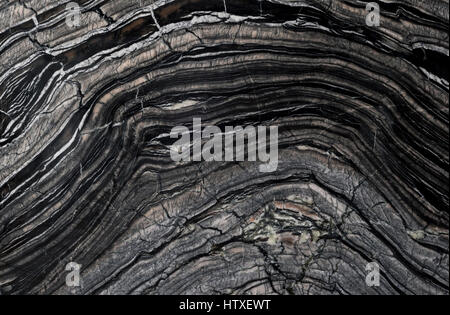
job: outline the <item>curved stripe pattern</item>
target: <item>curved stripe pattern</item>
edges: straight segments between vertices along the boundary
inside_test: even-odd
[[[448,294],[449,284],[449,172],[448,0],[378,1],[382,14],[379,28],[365,25],[366,2],[353,0],[246,0],[144,0],[138,1],[78,0],[81,9],[80,26],[72,28],[66,24],[67,1],[0,1],[0,294]],[[192,117],[201,118],[204,125],[228,126],[271,125],[279,127],[279,163],[276,173],[260,173],[257,162],[174,162],[170,157],[170,129],[180,125],[192,127]],[[66,287],[66,266],[70,262],[81,264],[81,287]],[[366,265],[372,261],[380,264],[380,286],[366,286]]]

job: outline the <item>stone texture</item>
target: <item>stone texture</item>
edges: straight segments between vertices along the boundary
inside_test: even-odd
[[[78,1],[82,11],[79,27],[71,28],[65,22],[67,1],[1,1],[0,6],[0,294],[448,294],[449,284],[449,137],[448,35],[449,1],[378,1],[382,14],[379,28],[365,25],[366,2],[335,0],[245,0]],[[279,166],[275,173],[259,173],[258,162],[173,162],[169,156],[171,127],[192,124],[193,116],[216,126],[279,125]],[[82,287],[67,288],[65,266],[71,261],[81,264]],[[381,269],[380,287],[366,286],[366,264],[377,261]]]

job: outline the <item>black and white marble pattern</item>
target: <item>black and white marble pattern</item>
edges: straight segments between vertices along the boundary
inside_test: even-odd
[[[449,294],[449,93],[447,64],[449,56],[449,0],[376,0],[380,7],[380,26],[366,26],[366,0],[77,0],[81,9],[80,26],[71,27],[66,23],[68,0],[0,0],[0,294]],[[177,125],[191,126],[193,117],[200,117],[203,123],[219,126],[275,125],[279,127],[279,164],[276,172],[259,173],[258,162],[174,162],[170,157],[170,130]],[[67,263],[81,264],[81,287],[66,286]],[[366,265],[372,261],[380,265],[380,286],[366,286]]]

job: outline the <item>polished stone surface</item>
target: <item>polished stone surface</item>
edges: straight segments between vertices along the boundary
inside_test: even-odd
[[[68,1],[40,0],[0,1],[0,294],[449,294],[449,172],[448,0],[424,0],[380,1],[380,26],[366,25],[366,1],[348,0],[195,0],[77,1],[81,7],[80,25],[72,27],[66,21]],[[279,165],[274,173],[260,173],[257,162],[174,162],[170,157],[170,130],[177,125],[191,126],[193,117],[200,117],[203,123],[219,126],[275,125],[279,127]],[[81,265],[81,287],[66,286],[66,267],[71,261]],[[374,261],[380,266],[380,286],[366,286],[367,265]]]

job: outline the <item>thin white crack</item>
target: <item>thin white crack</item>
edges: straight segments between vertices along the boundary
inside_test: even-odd
[[[158,22],[154,13],[154,11],[152,7],[150,7],[151,15],[153,19],[154,20],[157,27],[160,32],[161,30],[161,26],[159,24],[159,22]]]
[[[12,117],[8,114],[8,113],[1,110],[0,109],[0,113],[5,115],[10,118]]]

